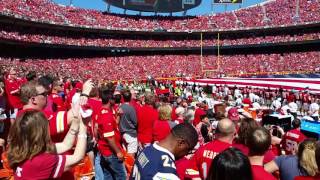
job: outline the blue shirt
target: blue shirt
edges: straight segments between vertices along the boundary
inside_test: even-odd
[[[297,176],[307,176],[307,174],[303,168],[301,167],[299,167],[298,161],[298,157],[294,155],[286,155],[288,156],[283,155],[278,157],[275,160],[275,162],[279,168],[280,174],[280,179],[283,180],[292,180]]]
[[[130,180],[177,180],[179,179],[177,175],[175,164],[175,159],[173,154],[166,149],[154,143],[154,144],[147,147],[137,156],[134,167],[132,173],[130,177]]]

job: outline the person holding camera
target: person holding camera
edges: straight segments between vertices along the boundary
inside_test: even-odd
[[[300,128],[301,124],[301,122],[299,119],[295,119],[292,123],[292,125],[293,129],[286,132],[282,138],[282,139],[281,143],[286,155],[293,155],[297,153],[299,143],[300,143],[306,139],[306,136],[302,133]]]

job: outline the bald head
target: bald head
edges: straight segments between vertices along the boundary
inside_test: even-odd
[[[235,124],[229,119],[225,118],[225,119],[220,120],[217,126],[217,133],[222,137],[230,136],[234,134],[236,130],[235,128]]]

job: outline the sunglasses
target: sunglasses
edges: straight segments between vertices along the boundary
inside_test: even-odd
[[[46,92],[36,94],[36,96],[41,96],[39,95],[46,97],[48,96],[48,92],[44,91]]]

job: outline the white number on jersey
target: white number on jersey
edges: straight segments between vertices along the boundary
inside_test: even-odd
[[[163,161],[163,166],[166,167],[171,167],[175,169],[176,168],[174,163],[172,161],[170,164],[170,159],[168,155],[162,155],[161,158]]]

